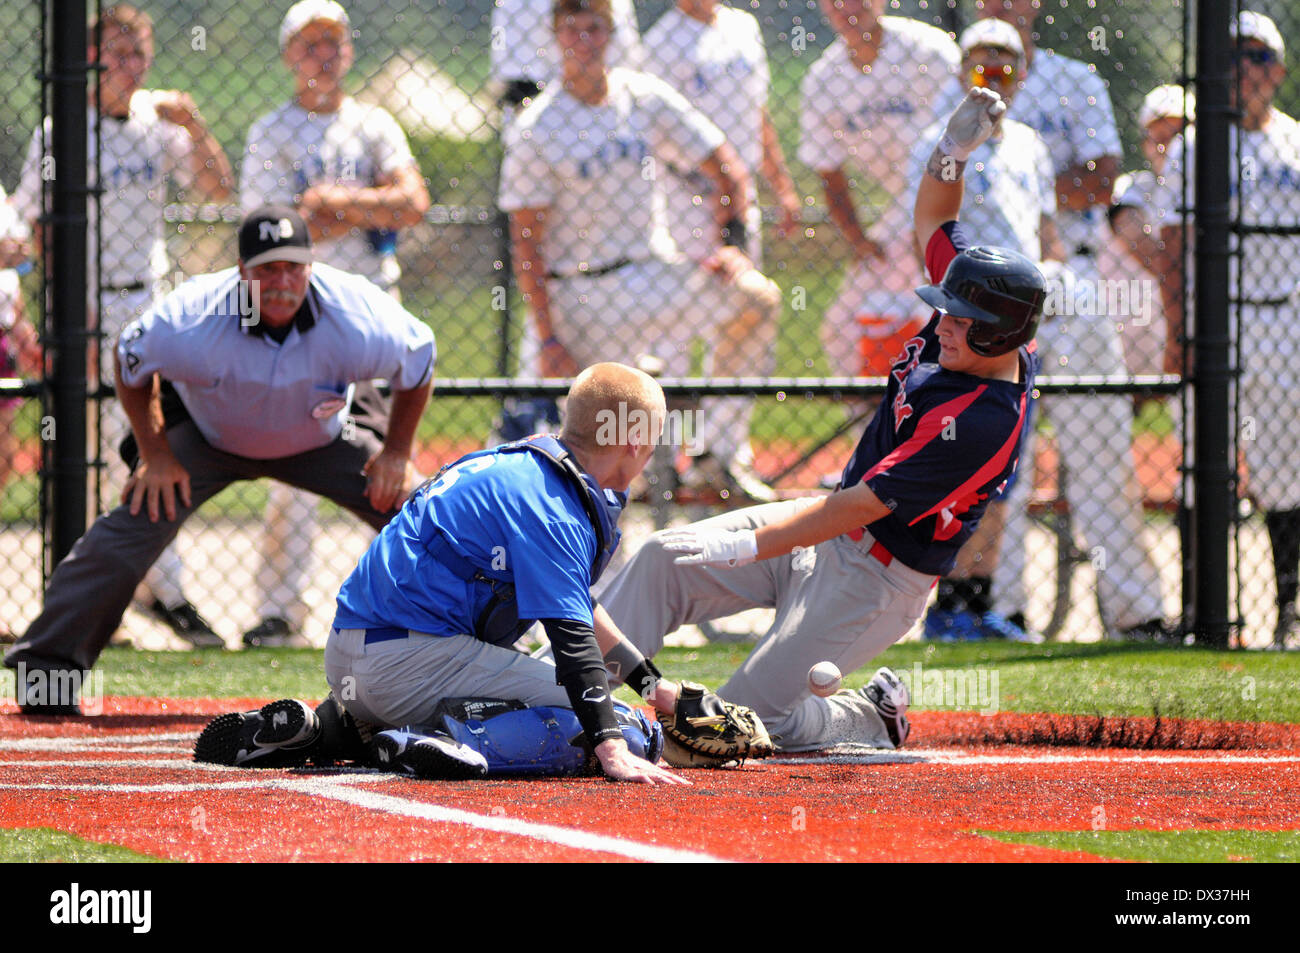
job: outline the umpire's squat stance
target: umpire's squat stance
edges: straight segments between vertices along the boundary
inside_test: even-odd
[[[920,182],[913,222],[933,284],[917,290],[936,313],[893,363],[886,395],[843,473],[838,491],[826,497],[751,507],[651,538],[605,591],[601,605],[639,651],[652,656],[675,628],[760,605],[777,608],[773,625],[718,694],[729,702],[753,707],[782,749],[817,748],[845,742],[896,748],[908,737],[907,688],[883,667],[865,688],[822,698],[810,694],[805,674],[818,661],[829,660],[847,673],[863,665],[905,634],[921,616],[936,578],[948,571],[993,497],[1016,467],[1027,404],[1038,362],[1032,343],[1045,296],[1045,281],[1033,263],[1016,252],[989,246],[970,247],[956,219],[963,195],[963,168],[972,151],[988,138],[1006,106],[992,90],[973,89],[953,114]]]
[[[41,614],[4,660],[19,672],[19,703],[28,714],[78,714],[72,672],[90,669],[117,627],[139,581],[191,512],[234,481],[269,477],[328,497],[378,530],[409,492],[411,440],[431,389],[435,350],[432,332],[368,280],[322,265],[313,266],[310,239],[302,219],[290,207],[266,206],[247,215],[239,230],[239,266],[189,280],[123,331],[117,346],[117,387],[138,445],[140,459],[123,492],[123,504],[98,519],[53,573]],[[387,378],[395,390],[384,444],[368,428],[346,426],[354,381]],[[159,377],[172,383],[184,409],[164,417],[159,396]]]

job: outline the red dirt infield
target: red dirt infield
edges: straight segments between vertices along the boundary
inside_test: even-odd
[[[260,700],[107,698],[101,716],[83,719],[22,718],[0,705],[0,827],[48,827],[160,857],[192,861],[1033,861],[1101,860],[1085,853],[1003,843],[972,831],[1092,830],[1101,816],[1108,830],[1300,829],[1300,726],[1164,722],[1161,733],[1135,719],[1120,729],[1066,716],[915,712],[913,738],[902,751],[785,756],[731,770],[682,772],[694,786],[655,789],[611,784],[596,778],[459,782],[419,781],[360,770],[249,770],[193,764],[192,740],[212,714],[260,705]],[[1129,747],[1079,747],[1100,737]],[[1146,750],[1148,743],[1181,746]]]

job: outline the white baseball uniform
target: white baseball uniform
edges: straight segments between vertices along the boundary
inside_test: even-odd
[[[718,127],[740,158],[750,177],[747,255],[757,263],[761,255],[760,216],[757,199],[756,178],[762,165],[762,114],[768,98],[770,76],[760,28],[753,14],[721,5],[716,8],[714,22],[706,24],[674,7],[667,10],[644,35],[646,71],[659,75]],[[670,231],[680,250],[693,260],[703,260],[717,249],[717,229],[712,212],[713,185],[709,179],[696,170],[673,168],[667,187]]]
[[[1068,493],[1077,525],[1092,551],[1098,549],[1098,595],[1107,624],[1120,630],[1164,616],[1159,575],[1142,535],[1143,516],[1132,452],[1132,404],[1126,395],[1056,396],[1039,405],[1054,423],[1060,456],[1068,472]],[[1034,128],[1048,146],[1055,176],[1072,166],[1122,153],[1107,87],[1091,65],[1038,48],[1006,116]],[[1082,212],[1061,210],[1055,216],[1069,271],[1077,280],[1072,290],[1081,292],[1064,314],[1043,318],[1037,337],[1046,374],[1124,374],[1125,367],[1118,327],[1128,316],[1095,313],[1101,309],[1088,307],[1088,291],[1102,288],[1095,252],[1106,239],[1105,206],[1093,206]],[[1032,480],[1018,480],[1008,500],[1008,517],[1001,560],[994,574],[996,607],[1007,614],[1023,610],[1026,522],[1024,507]],[[1023,459],[1033,459],[1031,446],[1025,447]]]
[[[499,204],[507,213],[530,208],[548,208],[543,248],[554,334],[580,367],[608,359],[634,363],[638,354],[651,353],[664,361],[670,376],[689,372],[689,341],[742,308],[736,289],[679,253],[668,231],[662,180],[667,163],[694,169],[724,141],[721,131],[662,80],[648,74],[617,68],[609,71],[607,100],[596,107],[584,104],[555,84],[545,89],[506,132]],[[747,421],[735,420],[712,399],[701,406],[701,442],[726,461],[747,433]]]
[[[493,5],[491,35],[492,77],[502,83],[521,80],[545,85],[558,75],[559,65],[558,53],[554,48],[552,5],[548,0],[499,0]],[[611,11],[615,27],[604,57],[607,65],[640,70],[645,61],[643,48],[631,0],[612,0]],[[521,376],[540,376],[540,341],[533,322],[525,320],[521,329],[518,369]],[[503,112],[503,134],[517,112],[507,107]]]
[[[834,372],[851,375],[861,373],[868,357],[875,358],[878,348],[885,366],[897,353],[893,342],[920,329],[928,312],[913,290],[925,281],[923,269],[912,242],[911,207],[902,199],[913,185],[906,178],[909,155],[920,132],[946,116],[962,94],[955,74],[961,58],[957,46],[944,31],[905,17],[880,17],[882,40],[876,59],[865,71],[852,63],[845,39],[837,38],[811,66],[801,82],[801,138],[797,157],[820,174],[841,169],[851,181],[863,178],[878,191],[866,194],[866,205],[883,203],[880,213],[866,234],[884,249],[884,262],[856,263],[849,268],[833,305],[826,311],[821,336]]]
[[[169,270],[163,212],[168,200],[167,184],[169,176],[183,190],[193,181],[190,159],[194,144],[186,129],[162,119],[154,107],[152,91],[139,89],[131,98],[126,119],[99,116],[93,108],[87,110],[89,174],[93,182],[98,167],[104,192],[88,202],[89,232],[99,251],[89,250],[88,283],[93,319],[97,321],[104,345],[99,348],[99,379],[113,381],[112,349],[122,328],[147,310],[159,294],[158,286]],[[100,510],[112,509],[128,474],[116,448],[130,432],[129,421],[117,400],[101,403],[99,444],[108,479],[101,480]],[[42,187],[51,160],[42,148],[50,145],[51,125],[49,118],[32,134],[13,204],[22,221],[34,223],[43,211]],[[170,545],[145,577],[149,587],[163,603],[172,608],[184,600],[181,560]]]
[[[326,185],[370,187],[415,163],[405,135],[396,120],[386,110],[345,97],[335,113],[309,112],[292,99],[258,119],[249,130],[240,172],[240,204],[245,214],[268,202],[295,205],[309,186]],[[262,591],[260,618],[280,617],[298,626],[307,612],[303,597],[307,582],[315,524],[316,497],[275,482],[271,486],[266,515],[267,535],[262,569],[257,573]],[[396,231],[354,228],[345,236],[313,243],[315,260],[364,276],[396,297],[400,271],[396,257]]]
[[[1239,387],[1239,445],[1246,455],[1250,493],[1263,510],[1292,510],[1300,508],[1300,436],[1290,412],[1300,404],[1300,348],[1294,332],[1300,324],[1300,293],[1294,264],[1300,257],[1300,235],[1233,235],[1230,249],[1240,252],[1240,267],[1229,267],[1230,316],[1235,317],[1232,339],[1239,341],[1241,375]],[[1234,125],[1230,131],[1229,155],[1241,157],[1232,184],[1231,215],[1246,225],[1295,225],[1300,219],[1300,122],[1274,108],[1263,130],[1244,130]],[[1170,144],[1163,203],[1170,208],[1182,208],[1185,181],[1188,205],[1193,202],[1195,139],[1190,133]],[[1191,261],[1190,241],[1187,262]]]

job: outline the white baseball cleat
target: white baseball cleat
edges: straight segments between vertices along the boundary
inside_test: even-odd
[[[888,668],[882,667],[858,693],[871,704],[879,715],[895,748],[902,747],[910,733],[910,724],[906,716],[910,701],[910,696],[906,685]]]

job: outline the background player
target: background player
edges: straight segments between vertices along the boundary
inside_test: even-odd
[[[821,0],[822,11],[838,35],[806,73],[801,84],[801,119],[800,160],[821,175],[829,216],[850,245],[853,259],[834,302],[826,311],[821,336],[834,373],[884,376],[905,342],[923,326],[926,316],[913,291],[922,271],[904,264],[913,262],[907,170],[908,158],[921,132],[945,117],[962,93],[954,75],[960,58],[955,44],[943,31],[907,18],[882,15],[886,0]],[[876,187],[873,201],[883,207],[879,218],[865,232],[856,212],[855,186],[859,183]]]
[[[561,56],[555,44],[551,0],[496,0],[492,9],[490,50],[493,79],[501,86],[502,126],[503,135],[521,108],[531,102],[546,84],[559,76]],[[556,402],[549,398],[508,398],[503,401],[502,415],[494,428],[500,441],[516,440],[538,432],[556,430],[561,419]],[[614,26],[607,54],[607,64],[638,70],[643,68],[644,56],[632,0],[611,0],[610,11]],[[540,343],[534,322],[524,319],[520,334],[518,369],[520,376],[540,376]]]
[[[1300,325],[1296,273],[1291,265],[1300,253],[1300,237],[1293,235],[1250,234],[1233,244],[1233,255],[1239,255],[1240,268],[1230,268],[1229,299],[1239,303],[1240,379],[1239,389],[1240,419],[1252,421],[1252,439],[1240,439],[1249,473],[1249,490],[1264,514],[1272,548],[1277,605],[1272,648],[1287,648],[1294,637],[1300,556],[1300,433],[1295,426],[1294,408],[1300,405],[1300,383],[1295,328]],[[1246,225],[1294,227],[1300,220],[1300,123],[1273,106],[1276,94],[1286,74],[1284,40],[1274,21],[1261,14],[1243,10],[1233,25],[1235,82],[1229,83],[1237,120],[1230,132],[1229,155],[1240,158],[1233,176],[1233,219]],[[1162,287],[1167,323],[1166,371],[1185,372],[1183,349],[1183,287],[1179,277],[1186,271],[1182,223],[1170,217],[1160,232],[1168,254]],[[1194,201],[1194,137],[1190,135],[1171,144],[1166,172],[1167,208],[1177,208]]]
[[[142,86],[155,56],[152,23],[148,15],[127,4],[109,6],[89,29],[88,58],[102,67],[91,90],[88,124],[89,169],[102,174],[103,191],[89,204],[90,228],[97,241],[99,270],[92,252],[88,282],[92,297],[88,318],[99,334],[90,363],[97,380],[113,380],[111,349],[124,325],[138,317],[152,304],[169,269],[163,213],[169,198],[167,181],[174,180],[190,202],[222,202],[230,197],[233,177],[226,155],[205,125],[190,94],[176,90],[146,90]],[[145,579],[152,600],[147,608],[183,639],[197,646],[210,647],[224,644],[183,593],[183,565],[174,547],[167,547]],[[107,478],[101,482],[100,509],[111,509],[129,472],[118,455],[118,445],[131,431],[119,399],[100,404],[99,458],[104,460]],[[43,147],[50,143],[51,127],[49,119],[33,134],[13,202],[18,215],[36,229],[36,244],[41,247],[39,220],[43,213]]]
[[[19,274],[15,267],[28,258],[27,230],[14,211],[4,190],[0,186],[0,379],[27,375],[38,376],[43,373],[43,354],[35,331],[26,319]],[[0,398],[0,495],[4,490],[12,473],[19,449],[19,442],[12,426],[17,407],[22,403],[21,398]],[[0,620],[0,643],[11,643],[15,638],[4,622]]]
[[[660,76],[717,126],[751,175],[745,224],[748,241],[743,249],[753,263],[761,267],[762,227],[755,173],[760,169],[783,210],[778,230],[783,235],[798,226],[800,202],[768,112],[769,70],[760,27],[753,14],[719,4],[716,0],[679,0],[677,6],[664,12],[644,36],[646,71]],[[670,167],[666,180],[668,223],[673,240],[685,257],[698,262],[706,261],[716,249],[715,197],[713,183],[699,171]],[[775,365],[776,322],[763,322],[746,341],[747,375],[769,376]],[[717,402],[728,420],[745,420],[752,414],[752,399],[734,396]],[[747,441],[739,448],[733,469],[748,475],[753,473],[753,450]],[[706,364],[705,375],[715,373],[710,363]]]
[[[669,375],[689,372],[689,340],[710,330],[716,348],[714,372],[739,377],[748,371],[748,341],[777,319],[781,293],[743,254],[748,187],[745,169],[718,129],[659,78],[619,68],[607,70],[604,59],[612,26],[607,0],[559,0],[553,9],[557,41],[565,53],[562,81],[552,84],[517,119],[507,133],[499,205],[510,214],[516,279],[543,341],[542,368],[546,376],[570,376],[581,366],[616,357],[634,362],[644,350],[663,361]],[[737,247],[720,247],[704,264],[682,258],[667,231],[661,176],[669,165],[700,169],[716,186],[715,226]],[[748,469],[740,451],[748,431],[748,408],[732,418],[733,403],[711,398],[702,402],[698,440],[714,457],[732,490],[767,499],[773,492]]]
[[[269,205],[245,217],[239,231],[239,266],[188,280],[123,332],[117,347],[118,387],[139,447],[139,462],[128,482],[123,504],[97,520],[52,573],[41,613],[4,660],[30,682],[76,688],[67,673],[90,669],[117,627],[137,583],[183,523],[204,501],[238,480],[271,478],[326,496],[379,530],[408,491],[414,472],[409,459],[415,429],[430,392],[435,348],[431,331],[368,280],[313,262],[307,226],[292,208]],[[394,389],[392,414],[382,446],[370,429],[344,427],[353,383],[377,377],[390,378]],[[22,709],[35,714],[77,714],[76,697],[46,695],[43,690]],[[182,412],[165,419],[155,388],[159,376],[174,383]]]
[[[1143,534],[1144,520],[1132,449],[1132,404],[1126,395],[1056,395],[1038,405],[1055,427],[1059,456],[1068,475],[1067,491],[1075,521],[1090,549],[1104,555],[1104,568],[1097,572],[1098,600],[1109,635],[1138,639],[1167,638],[1160,577]],[[1106,239],[1105,218],[1119,168],[1121,148],[1106,84],[1089,65],[1034,45],[1038,0],[984,0],[978,5],[980,18],[998,17],[1018,29],[1026,57],[1026,71],[1007,115],[1035,129],[1049,148],[1056,177],[1057,227],[1065,251],[1067,271],[1075,280],[1068,293],[1102,287],[1096,252]],[[1116,316],[1095,313],[1085,303],[1099,298],[1081,295],[1085,313],[1075,307],[1044,322],[1038,337],[1045,361],[1059,373],[1123,375],[1125,367]],[[1026,504],[1032,480],[1017,481],[1008,500],[1006,537],[994,578],[994,605],[999,612],[1023,625],[1025,603],[1024,578],[1027,527]]]
[[[259,119],[250,127],[241,168],[239,201],[246,213],[266,203],[292,204],[306,220],[314,238],[316,259],[346,271],[359,273],[397,298],[400,272],[396,258],[397,230],[419,224],[431,201],[402,129],[383,108],[362,104],[344,92],[342,83],[354,60],[350,21],[343,7],[332,0],[302,0],[290,7],[281,24],[280,43],[283,61],[294,77],[294,98]],[[258,624],[243,634],[248,646],[286,644],[300,628],[307,611],[303,598],[312,558],[316,497],[272,483],[266,518],[268,535],[258,578],[262,593]],[[368,406],[380,400],[366,381],[360,399]]]
[[[806,674],[814,663],[827,659],[847,673],[861,666],[900,638],[920,618],[937,577],[951,569],[959,549],[1015,466],[1037,362],[1031,343],[1045,295],[1044,280],[1030,260],[991,246],[969,247],[963,227],[954,221],[961,206],[966,159],[986,139],[1005,107],[995,92],[973,89],[952,115],[917,192],[914,226],[933,284],[918,291],[937,310],[921,333],[909,341],[890,373],[886,395],[843,472],[840,490],[828,496],[751,507],[651,537],[602,595],[602,606],[637,649],[652,657],[675,628],[761,605],[777,609],[773,625],[718,693],[727,701],[753,707],[782,748],[817,748],[845,742],[897,748],[908,735],[906,688],[885,668],[862,689],[819,699],[807,689]],[[971,303],[975,288],[982,306]]]

